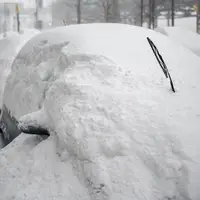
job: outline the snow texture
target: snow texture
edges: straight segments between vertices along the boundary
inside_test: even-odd
[[[183,45],[195,53],[199,56],[200,56],[200,36],[196,33],[189,30],[178,27],[164,27],[162,28],[157,28],[157,31],[162,33],[168,36],[176,42],[177,42]]]
[[[40,32],[38,30],[32,29],[28,30],[26,29],[23,34],[19,34],[15,32],[9,32],[7,33],[7,37],[4,38],[2,33],[0,36],[0,50],[1,48],[0,57],[0,64],[1,68],[0,79],[0,106],[1,108],[5,81],[10,71],[10,68],[15,57],[20,50],[21,48],[30,38]]]
[[[195,17],[190,17],[176,18],[175,21],[175,27],[179,27],[184,29],[189,30],[195,33],[196,33],[196,17],[194,16]],[[167,21],[165,17],[163,18],[158,18],[158,27],[166,27],[167,25]]]
[[[32,60],[27,68],[19,66],[16,61],[12,67],[13,71],[8,78],[6,88],[13,92],[7,92],[4,97],[4,102],[15,117],[20,118],[19,126],[25,126],[32,124],[48,128],[51,136],[46,140],[33,136],[27,136],[22,134],[0,152],[0,192],[2,200],[36,200],[51,199],[62,200],[66,199],[75,200],[161,200],[200,200],[199,186],[200,182],[200,154],[199,150],[200,138],[200,109],[199,104],[200,100],[199,67],[200,58],[184,47],[176,44],[167,37],[159,33],[133,26],[114,24],[91,24],[89,25],[76,25],[59,28],[41,34],[41,38],[53,39],[53,33],[60,33],[59,38],[55,37],[54,43],[68,42],[62,53],[64,66],[60,67],[60,59],[53,58],[52,62]],[[146,39],[147,35],[153,40],[164,58],[174,81],[176,91],[175,95],[170,89],[169,81],[164,76],[156,60]],[[34,100],[43,94],[42,83],[49,79],[51,73],[55,77],[45,89],[45,97],[38,103]],[[58,68],[59,73],[55,76],[50,70],[53,62],[53,69]],[[13,105],[11,99],[18,94],[15,107]],[[42,63],[42,70],[36,73],[37,69]],[[26,47],[31,47],[33,40]],[[23,107],[29,105],[28,109]],[[22,50],[20,55],[24,55]]]

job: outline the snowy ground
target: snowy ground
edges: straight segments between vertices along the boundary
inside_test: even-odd
[[[23,109],[28,99],[22,97],[27,97],[31,90],[35,91],[34,96],[41,95],[41,90],[35,90],[39,84],[48,80],[42,75],[55,76],[52,70],[49,75],[48,68],[43,67],[44,71],[36,70],[30,71],[31,64],[23,68],[13,66],[14,72],[9,78],[8,85],[13,90],[6,93],[4,101],[17,117],[21,117],[19,126],[26,127],[31,124],[40,125],[48,129],[51,135],[48,139],[44,140],[36,136],[22,134],[6,147],[0,151],[0,192],[2,200],[42,200],[47,199],[64,200],[68,199],[73,200],[157,200],[161,199],[200,200],[200,193],[198,189],[200,184],[200,154],[199,150],[200,138],[199,134],[200,128],[200,97],[199,93],[200,87],[199,75],[200,71],[200,58],[189,50],[175,43],[162,34],[142,28],[115,24],[95,24],[64,27],[52,30],[59,34],[59,38],[66,37],[69,43],[63,50],[68,59],[62,72],[49,86],[40,108],[32,106],[32,113]],[[165,60],[174,81],[176,93],[172,93],[169,82],[165,77],[156,60],[146,39],[147,35],[153,40]],[[11,99],[17,94],[25,101],[18,101],[13,107]],[[61,69],[58,61],[53,57],[54,69]],[[50,66],[49,62],[44,61],[36,66]],[[30,78],[27,78],[25,69],[30,72]],[[32,62],[33,67],[37,63],[37,59]]]
[[[193,32],[196,32],[196,17],[190,17],[186,18],[176,18],[175,21],[175,26],[178,27],[185,29],[187,29]],[[166,27],[167,25],[167,21],[168,20],[164,19],[160,18],[162,19],[158,19],[158,27]]]
[[[200,35],[187,29],[182,28],[178,27],[160,27],[155,30],[159,32],[160,32],[168,36],[176,42],[177,42],[183,45],[187,48],[194,52],[195,53],[200,56]]]

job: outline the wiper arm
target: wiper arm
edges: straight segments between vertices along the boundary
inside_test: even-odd
[[[174,86],[171,76],[167,67],[162,57],[157,48],[150,38],[148,36],[147,39],[156,58],[166,78],[169,78],[172,91],[175,93],[176,92]]]

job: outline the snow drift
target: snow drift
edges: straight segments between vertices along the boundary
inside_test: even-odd
[[[200,183],[199,163],[200,157],[199,149],[200,139],[199,135],[200,129],[200,101],[199,66],[200,58],[182,46],[175,44],[166,37],[156,32],[133,26],[114,24],[92,24],[88,25],[76,25],[59,28],[43,33],[39,37],[56,42],[57,38],[51,33],[59,34],[59,40],[68,42],[67,46],[62,49],[67,57],[65,65],[60,66],[60,62],[54,58],[53,67],[60,69],[56,77],[53,70],[48,77],[55,77],[48,86],[44,97],[39,106],[27,96],[32,92],[34,97],[41,96],[43,90],[32,90],[41,87],[42,82],[49,82],[40,76],[41,71],[37,68],[41,63],[45,66],[51,66],[49,62],[32,63],[25,68],[16,64],[11,67],[13,71],[7,80],[6,87],[10,92],[5,92],[4,103],[16,118],[21,118],[18,125],[26,128],[30,123],[47,128],[50,133],[50,137],[42,142],[38,137],[21,135],[0,152],[0,191],[2,199],[9,199],[14,198],[18,200],[26,199],[31,200],[37,199],[41,200],[53,198],[57,200],[67,199],[104,200],[146,200],[171,199],[190,200],[198,200],[200,196],[198,188]],[[165,78],[156,60],[146,39],[147,35],[153,40],[166,62],[174,81],[177,92],[175,94],[171,92],[169,82]],[[14,107],[11,100],[15,94],[20,94]],[[26,110],[23,105],[30,105]],[[28,44],[33,44],[34,39]],[[24,55],[22,50],[19,55]]]

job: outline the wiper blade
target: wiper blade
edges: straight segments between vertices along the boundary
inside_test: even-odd
[[[148,36],[147,39],[156,58],[166,78],[169,78],[172,91],[175,93],[176,92],[174,86],[171,76],[167,67],[162,57],[157,48],[153,42]]]

